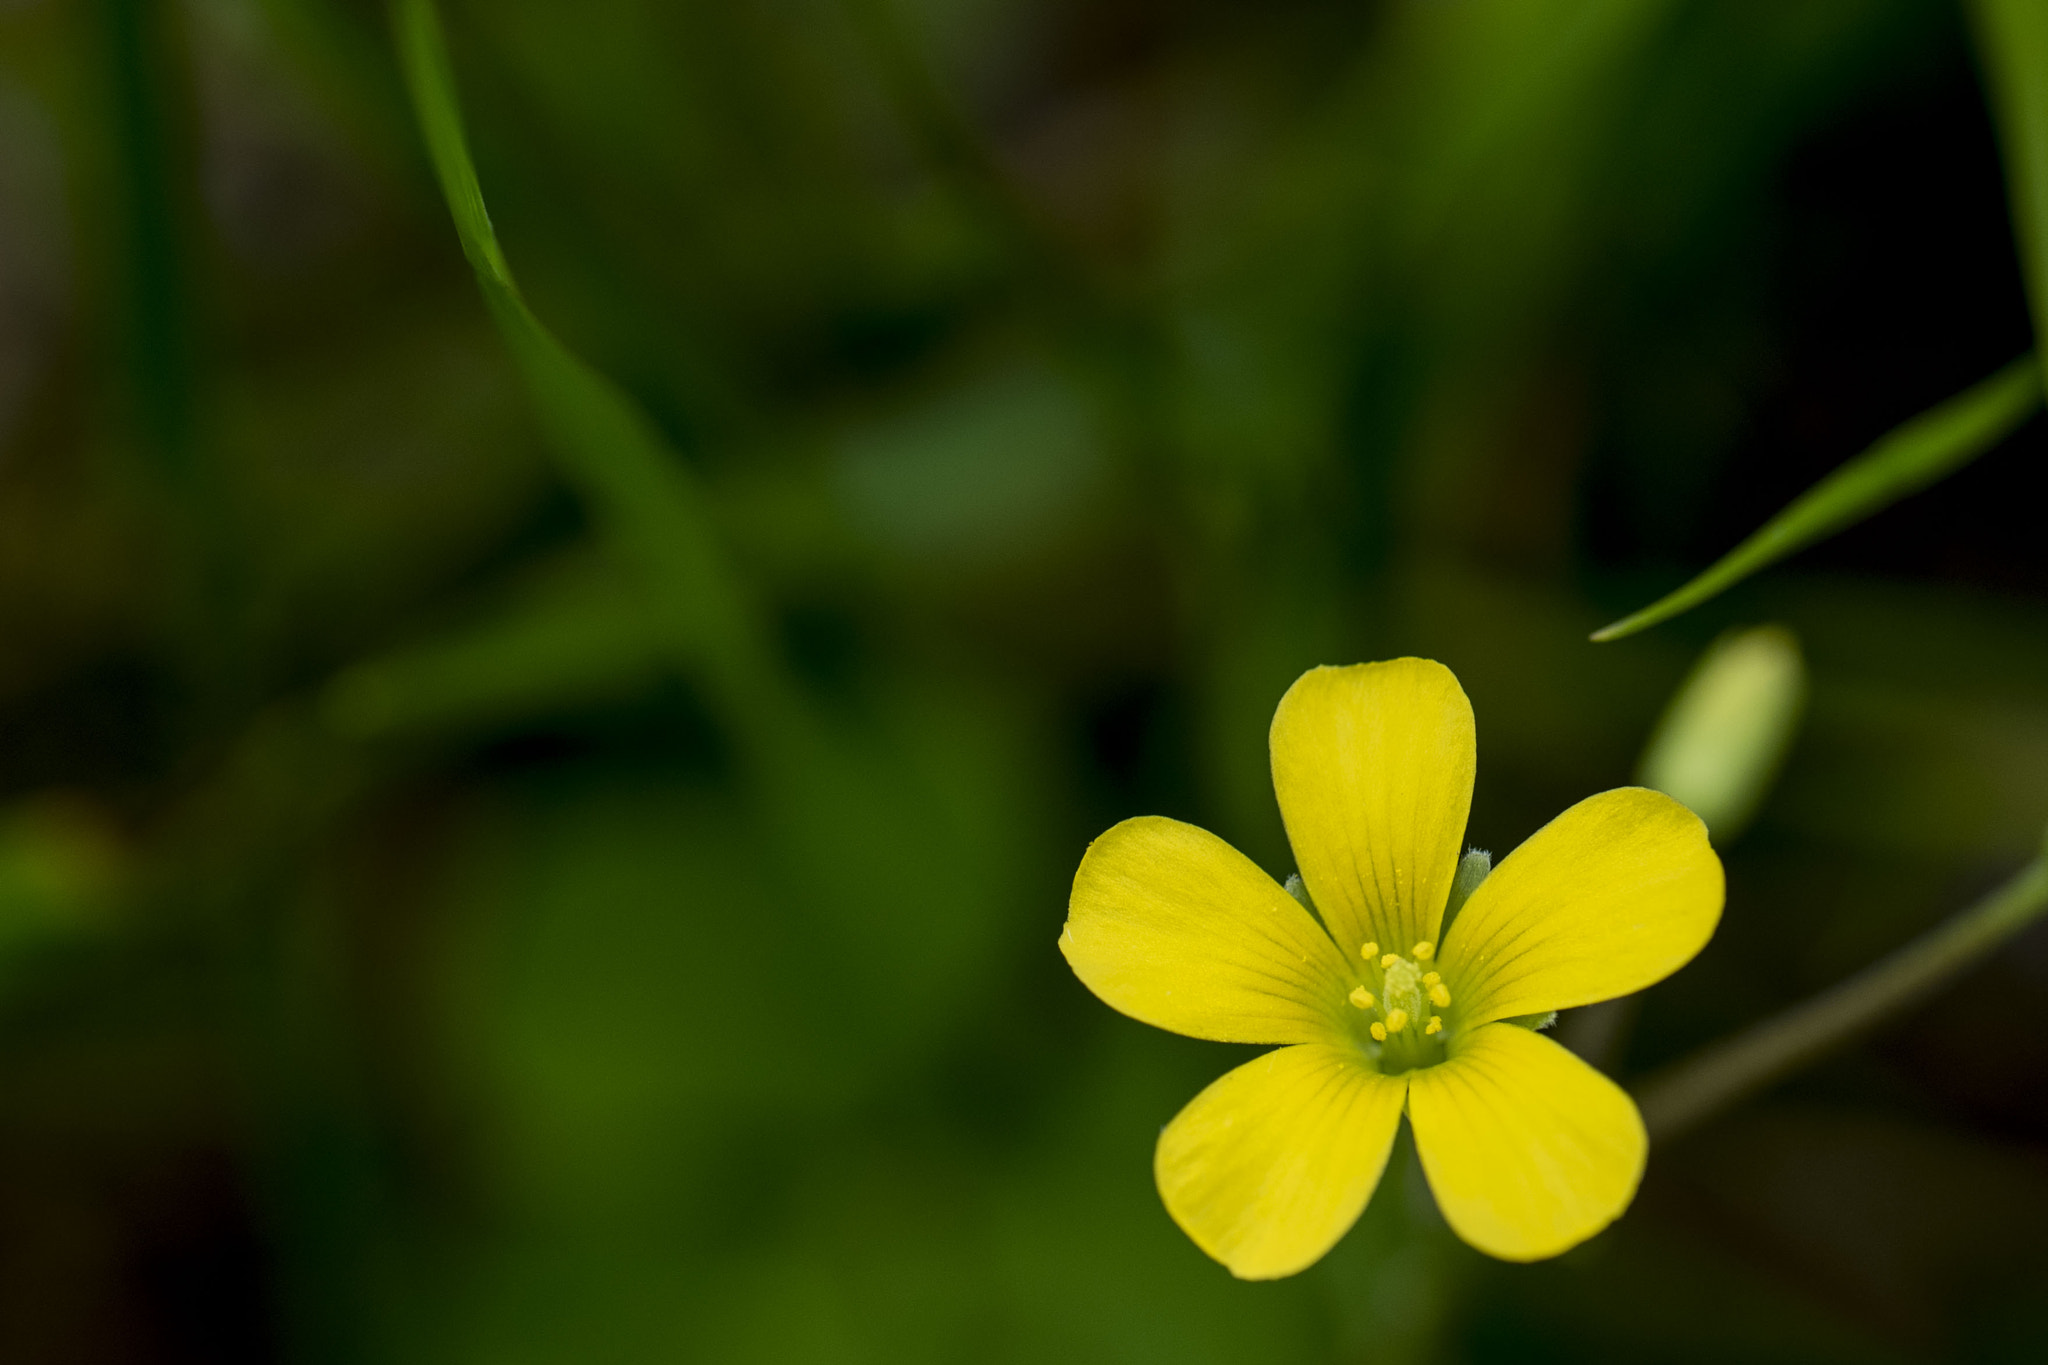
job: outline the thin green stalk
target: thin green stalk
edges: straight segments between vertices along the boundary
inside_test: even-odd
[[[1866,1030],[1919,1001],[2048,912],[2048,848],[2020,872],[1965,911],[1859,973],[1806,1002],[1735,1037],[1713,1045],[1655,1074],[1638,1090],[1638,1102],[1653,1140],[1663,1142],[1684,1134],[1739,1101],[1815,1061]]]
[[[1704,572],[1652,604],[1593,633],[1593,642],[1608,642],[1629,636],[1690,610],[1760,570],[1878,512],[1910,494],[1945,478],[1995,447],[2043,406],[2043,385],[2039,361],[2031,351],[1969,389],[1909,419],[1813,486]]]

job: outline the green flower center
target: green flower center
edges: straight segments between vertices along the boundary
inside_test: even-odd
[[[1444,1060],[1445,1020],[1442,1012],[1452,1004],[1452,996],[1440,973],[1432,968],[1436,945],[1428,942],[1417,943],[1407,956],[1392,952],[1382,953],[1378,944],[1370,941],[1361,946],[1365,979],[1349,994],[1350,1003],[1359,1011],[1367,1054],[1376,1057],[1383,1073],[1395,1074]]]

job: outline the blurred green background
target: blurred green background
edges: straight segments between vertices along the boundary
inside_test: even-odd
[[[1156,811],[1205,824],[1283,877],[1292,869],[1264,766],[1271,707],[1305,667],[1418,653],[1451,665],[1476,704],[1481,766],[1469,840],[1503,854],[1567,803],[1627,780],[1674,686],[1726,626],[1776,620],[1799,636],[1813,690],[1781,780],[1727,858],[1729,911],[1715,943],[1621,1031],[1560,1028],[1624,1081],[1841,978],[2010,873],[2048,817],[2048,586],[2038,421],[1953,479],[1645,637],[1593,647],[1586,632],[1679,583],[1872,438],[2021,353],[2031,336],[1993,133],[1964,16],[1943,0],[577,0],[445,0],[444,16],[485,195],[534,311],[644,410],[667,450],[664,477],[622,496],[552,452],[427,171],[380,6],[339,0],[6,0],[0,40],[0,1359],[27,1362],[764,1362],[2041,1361],[2048,1349],[2048,935],[2037,932],[1868,1042],[1665,1150],[1620,1226],[1553,1264],[1495,1265],[1447,1236],[1405,1152],[1360,1227],[1315,1270],[1277,1285],[1237,1284],[1172,1227],[1149,1176],[1158,1127],[1244,1051],[1170,1037],[1114,1015],[1073,980],[1054,947],[1080,850],[1116,819]]]

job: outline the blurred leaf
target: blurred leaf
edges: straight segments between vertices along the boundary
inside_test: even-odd
[[[707,793],[675,782],[626,784],[589,775],[559,791],[510,792],[471,820],[451,869],[452,930],[443,955],[442,1024],[464,1067],[484,1088],[474,1099],[493,1120],[481,1140],[503,1207],[529,1215],[637,1226],[705,1194],[690,1178],[706,1147],[767,1122],[811,1121],[845,1102],[885,1058],[859,1004],[860,977],[844,971],[825,926],[780,885],[774,852]]]
[[[1589,185],[1616,133],[1615,109],[1635,81],[1644,50],[1668,23],[1669,3],[1476,2],[1390,5],[1377,40],[1334,55],[1345,67],[1298,123],[1234,163],[1213,166],[1182,211],[1191,221],[1178,265],[1183,392],[1176,396],[1177,440],[1202,463],[1249,487],[1300,485],[1345,446],[1365,443],[1374,456],[1402,437],[1440,364],[1497,360],[1559,297],[1583,248]],[[1354,490],[1344,510],[1380,517],[1381,488]]]
[[[1391,1202],[1373,1205],[1347,1243],[1379,1235],[1379,1247],[1353,1248],[1366,1254],[1289,1280],[1256,1284],[1233,1279],[1185,1238],[1165,1212],[1151,1177],[1151,1154],[1160,1126],[1240,1053],[1120,1028],[1109,1043],[1070,1059],[1066,1101],[990,1197],[996,1267],[1014,1316],[1008,1338],[991,1358],[1013,1365],[1041,1362],[1199,1362],[1208,1365],[1344,1360],[1327,1338],[1325,1294],[1352,1292],[1359,1258],[1371,1263],[1404,1232]],[[1397,1306],[1382,1302],[1348,1305],[1344,1327]],[[1395,1279],[1430,1288],[1434,1266]],[[1431,1326],[1413,1312],[1405,1326],[1423,1336]],[[1425,1312],[1433,1305],[1399,1304]]]
[[[77,934],[103,919],[128,873],[128,853],[105,812],[87,798],[55,792],[20,802],[0,813],[0,955],[13,948]]]
[[[565,704],[614,698],[644,690],[662,669],[647,606],[631,586],[605,565],[579,560],[540,577],[499,612],[414,647],[354,665],[332,681],[321,696],[322,718],[338,733],[362,740],[404,731],[498,724],[525,719]]]
[[[1623,638],[1683,613],[1774,562],[1863,519],[1958,470],[1993,447],[2041,407],[2042,377],[2030,352],[1968,390],[1902,424],[1813,487],[1702,574],[1651,605],[1593,633],[1596,643]]]
[[[980,375],[913,410],[850,433],[838,446],[835,481],[855,526],[917,561],[981,559],[1012,553],[1071,518],[1105,465],[1104,442],[1082,393],[1056,372],[1027,364]]]
[[[240,593],[274,643],[317,659],[345,658],[385,636],[389,614],[460,574],[512,534],[549,487],[547,467],[528,434],[516,379],[493,332],[467,309],[458,323],[413,314],[400,326],[381,326],[374,349],[351,365],[336,364],[333,353],[269,358],[259,371],[222,377],[211,458],[224,477],[224,506],[233,517],[241,556]]]
[[[1971,7],[2005,160],[2008,201],[2023,270],[2027,283],[2036,338],[2048,337],[2048,10],[2033,0],[1974,0]],[[2048,367],[2048,347],[2037,347],[2041,363]]]

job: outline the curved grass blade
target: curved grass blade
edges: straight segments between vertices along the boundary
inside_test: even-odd
[[[2048,335],[2048,9],[2035,0],[1978,0],[1970,6],[1978,48],[1984,65],[2005,166],[2007,191],[2017,246],[2025,276],[2036,340]],[[2040,350],[2044,365],[2048,365],[2048,347]]]
[[[521,296],[490,222],[465,141],[446,48],[432,0],[391,0],[403,70],[434,167],[480,287],[528,389],[559,470],[588,505],[607,548],[639,573],[665,656],[702,684],[710,710],[729,727],[784,897],[771,912],[796,917],[861,989],[862,1009],[834,1021],[878,1051],[946,1035],[935,1022],[965,1005],[966,984],[980,979],[979,955],[993,950],[1004,888],[1020,884],[1008,817],[984,818],[963,795],[1011,780],[996,763],[976,760],[928,716],[896,712],[861,730],[812,704],[777,658],[759,607],[721,550],[697,483],[626,394],[568,350],[534,315]],[[530,620],[467,651],[417,657],[397,671],[338,679],[323,719],[359,734],[410,720],[440,721],[493,699],[476,686],[480,668],[523,668],[536,685],[598,683],[609,670],[598,659],[579,680],[549,622]],[[630,619],[586,629],[585,649],[614,651],[611,667],[630,668]],[[509,679],[497,699],[518,703]]]
[[[2042,374],[2031,351],[1978,384],[1900,425],[1807,491],[1711,567],[1680,588],[1648,606],[1595,632],[1590,638],[1598,643],[1621,639],[1692,609],[1766,566],[1851,525],[1963,467],[2013,431],[2042,406]]]
[[[560,473],[583,498],[609,544],[645,575],[672,654],[712,687],[732,720],[768,720],[759,714],[782,690],[757,612],[719,547],[697,482],[626,393],[570,351],[532,312],[520,292],[489,218],[465,136],[443,32],[432,0],[392,0],[391,15],[404,76],[432,164],[485,300],[525,382]]]

